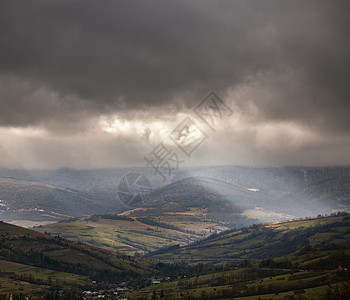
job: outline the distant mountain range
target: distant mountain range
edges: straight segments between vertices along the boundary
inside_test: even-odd
[[[350,167],[329,167],[325,168],[309,167],[291,167],[275,168],[253,167],[221,166],[217,167],[180,168],[172,178],[170,184],[162,186],[154,174],[154,170],[150,168],[104,169],[90,170],[76,170],[67,168],[55,170],[20,170],[0,169],[0,219],[8,221],[20,220],[39,221],[54,221],[85,215],[119,213],[129,210],[132,215],[137,216],[139,210],[133,210],[123,204],[118,197],[118,184],[125,175],[133,172],[143,173],[151,180],[153,187],[152,196],[144,207],[149,212],[182,211],[190,207],[199,207],[206,210],[206,214],[214,218],[229,220],[231,214],[268,222],[299,217],[314,216],[318,214],[329,214],[336,211],[349,211],[350,205]],[[182,191],[177,190],[180,184]],[[185,191],[190,187],[189,193]],[[185,178],[196,178],[190,180]]]
[[[308,191],[314,191],[315,187],[301,190],[292,200],[293,192],[286,193],[284,197],[274,195],[255,188],[245,188],[216,179],[204,177],[188,177],[156,189],[149,193],[144,204],[134,208],[130,207],[119,208],[118,213],[93,216],[89,218],[80,218],[42,226],[34,228],[42,232],[47,232],[77,241],[82,241],[92,245],[128,254],[144,254],[165,247],[175,245],[185,245],[217,232],[233,228],[239,228],[253,224],[297,218],[306,214],[313,216],[327,210],[328,202],[323,199],[320,194],[314,193],[313,201],[304,201]],[[346,201],[342,199],[336,201],[332,204],[334,208]]]
[[[279,220],[294,216],[287,214],[291,212],[279,202],[275,201],[276,197],[259,189],[245,188],[213,178],[203,177],[188,177],[152,191],[147,201],[140,207],[132,210],[128,210],[127,214],[133,216],[158,215],[164,213],[176,212],[180,213],[195,209],[199,209],[205,212],[205,216],[210,219],[219,221],[232,226],[239,226],[242,224],[235,224],[235,218],[240,217],[241,219],[246,216],[246,220],[244,224],[251,223],[247,219],[264,220],[269,216],[270,220]],[[250,212],[255,210],[258,212],[257,217],[253,216],[248,216]],[[263,216],[265,212],[266,216]]]
[[[91,196],[83,192],[67,188],[64,188],[35,181],[0,177],[0,219],[4,221],[22,220],[41,221],[49,221],[53,222],[64,219],[74,217],[93,214],[97,212],[103,212],[104,210],[99,203],[93,200]]]

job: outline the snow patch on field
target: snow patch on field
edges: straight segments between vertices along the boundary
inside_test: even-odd
[[[257,192],[261,190],[257,188],[256,188],[248,188],[246,189],[250,191]]]

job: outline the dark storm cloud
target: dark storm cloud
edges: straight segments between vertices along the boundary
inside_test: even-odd
[[[349,126],[349,94],[350,66],[349,7],[347,1],[112,1],[18,1],[10,0],[0,2],[0,20],[1,114],[0,121],[2,125],[20,125],[44,123],[54,119],[62,120],[67,126],[67,119],[62,115],[78,113],[75,119],[91,115],[166,105],[177,101],[191,107],[211,89],[223,93],[227,88],[258,81],[272,91],[263,97],[248,100],[255,103],[261,118],[295,120],[308,123],[313,118],[318,126],[347,130]],[[237,105],[244,110],[247,99]],[[35,98],[41,90],[41,97]]]
[[[103,167],[123,164],[143,164],[143,154],[168,135],[168,131],[213,89],[230,105],[234,112],[230,120],[223,120],[224,131],[218,130],[214,138],[198,151],[198,159],[192,163],[274,164],[347,164],[350,145],[350,54],[350,1],[147,1],[85,1],[81,0],[43,1],[1,0],[0,5],[0,127],[2,160],[0,167],[10,160],[12,165],[22,164],[31,167],[79,166]]]

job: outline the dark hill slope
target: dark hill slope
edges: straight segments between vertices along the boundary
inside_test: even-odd
[[[216,179],[204,177],[188,177],[160,188],[153,190],[148,200],[144,206],[149,214],[152,210],[157,213],[164,212],[183,212],[192,208],[196,208],[205,209],[209,217],[228,222],[232,220],[233,216],[238,215],[245,209],[253,209],[257,206],[271,207],[272,203],[267,195],[261,192],[254,192],[244,188]]]
[[[106,281],[125,280],[129,278],[136,278],[158,272],[153,267],[155,264],[147,260],[139,259],[124,255],[118,254],[105,250],[84,244],[72,242],[58,237],[54,237],[17,226],[1,222],[0,225],[0,259],[57,271],[89,276],[93,280],[102,280]]]
[[[340,214],[342,215],[329,217],[285,222],[266,225],[254,225],[248,228],[223,232],[192,244],[178,249],[167,251],[161,251],[152,255],[153,258],[171,260],[175,259],[186,260],[194,259],[199,260],[216,259],[220,260],[231,259],[266,259],[290,254],[307,246],[323,243],[323,244],[336,242],[345,243],[350,243],[350,217],[345,214]]]

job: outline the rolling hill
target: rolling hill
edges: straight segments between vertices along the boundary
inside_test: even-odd
[[[285,195],[279,199],[284,203],[288,203],[292,202],[299,203],[303,203],[302,207],[308,210],[312,209],[313,207],[318,206],[320,210],[331,211],[349,211],[350,205],[350,178],[331,178],[333,179],[321,180],[315,183],[310,184],[303,188],[294,192],[290,192]]]
[[[169,246],[178,245],[185,245],[208,236],[213,233],[233,228],[238,228],[260,222],[277,221],[295,218],[310,210],[317,211],[315,207],[320,207],[319,201],[303,203],[302,196],[291,205],[292,200],[287,198],[283,199],[275,198],[268,193],[254,189],[242,187],[216,179],[204,177],[188,177],[152,191],[143,205],[135,208],[126,207],[119,209],[117,214],[98,215],[91,217],[79,218],[41,226],[34,229],[43,232],[47,232],[77,241],[82,241],[92,245],[115,251],[133,255],[135,254],[142,255],[155,250]]]
[[[143,206],[132,208],[123,206],[117,199],[117,184],[124,172],[141,170],[128,169],[80,170],[63,169],[52,171],[38,171],[0,170],[4,174],[27,178],[21,179],[0,177],[0,219],[27,226],[32,226],[41,222],[60,222],[35,228],[35,230],[61,236],[72,240],[85,242],[91,245],[131,255],[142,255],[169,246],[189,244],[213,233],[233,228],[238,228],[260,222],[272,222],[327,213],[349,209],[349,168],[258,168],[236,167],[208,167],[180,171],[179,180],[168,185],[154,189]],[[227,176],[225,181],[201,176],[181,178],[186,173],[214,175],[220,178]]]
[[[82,290],[90,287],[91,280],[114,282],[130,281],[139,286],[146,286],[127,293],[128,299],[189,299],[230,299],[234,298],[251,299],[344,299],[344,293],[348,293],[348,284],[350,260],[350,216],[344,212],[328,217],[313,218],[262,225],[254,225],[237,230],[229,230],[209,237],[186,246],[160,250],[150,255],[152,260],[142,259],[114,253],[81,243],[77,243],[8,224],[0,222],[0,294],[42,295],[44,291],[71,288],[77,289],[79,296],[85,295]],[[166,269],[163,262],[177,262]],[[133,222],[126,217],[116,216],[126,222]],[[174,273],[169,270],[177,265]],[[172,272],[171,278],[166,276]]]
[[[211,191],[216,185],[220,196],[227,198],[227,192],[221,193],[220,189],[227,190],[222,184],[232,185],[236,191],[232,194],[238,193],[238,188],[245,192],[249,191],[256,194],[253,198],[249,196],[245,201],[241,201],[240,207],[242,210],[247,203],[249,207],[243,214],[250,218],[255,218],[265,222],[281,220],[281,214],[289,219],[297,217],[315,216],[319,214],[329,214],[334,211],[349,211],[350,207],[349,199],[350,189],[350,167],[285,167],[275,168],[228,166],[214,166],[212,167],[182,168],[174,172],[172,183],[176,185],[180,180],[193,177],[198,179],[209,178],[214,180],[209,184]],[[80,215],[102,214],[125,210],[125,206],[119,200],[117,194],[118,183],[126,174],[137,172],[145,174],[151,181],[154,190],[162,194],[161,185],[154,174],[153,169],[148,168],[103,169],[79,170],[63,168],[55,170],[24,170],[0,169],[0,176],[40,184],[57,188],[53,202],[59,202],[65,199],[74,199],[74,194],[87,199],[94,203],[94,211],[86,204],[89,209],[85,211],[85,206],[78,201],[71,201],[83,210]],[[30,207],[25,207],[25,219],[37,221],[40,214],[40,219],[59,220],[59,216],[48,218],[34,209],[40,209],[41,202],[46,200],[36,196],[38,200]],[[68,206],[67,211],[73,211],[73,214],[58,212],[70,216],[77,216],[75,207]],[[269,201],[254,201],[260,197]],[[34,223],[29,223],[25,226],[32,226]],[[1,205],[0,209],[7,208]],[[69,193],[63,197],[64,192]],[[6,199],[1,199],[6,204]],[[216,179],[220,183],[215,184]],[[254,202],[258,204],[254,208]],[[57,197],[62,199],[57,201]]]
[[[97,212],[106,212],[103,208],[87,194],[76,190],[55,186],[35,181],[26,180],[11,178],[0,177],[0,219],[4,221],[22,221],[26,220],[33,221],[49,221],[53,222],[67,218],[85,215],[90,215]]]
[[[219,232],[231,228],[238,228],[258,221],[244,215],[245,209],[252,208],[258,203],[265,205],[269,202],[268,198],[262,193],[253,192],[221,181],[208,178],[195,178],[189,177],[157,189],[153,190],[145,204],[141,207],[124,209],[117,215],[113,214],[96,216],[88,218],[79,218],[67,221],[37,227],[34,229],[43,232],[47,232],[77,241],[82,241],[100,247],[128,254],[144,254],[168,246],[177,244],[184,245],[209,235],[214,232]]]
[[[158,297],[168,299],[247,299],[251,300],[272,299],[278,300],[287,299],[299,299],[303,300],[320,299],[327,300],[348,299],[350,288],[350,216],[344,213],[328,217],[283,222],[276,224],[256,225],[237,231],[227,231],[181,248],[158,251],[151,257],[165,261],[186,262],[193,266],[193,272],[170,282],[165,281],[128,293],[128,299],[153,299]]]
[[[57,289],[72,287],[80,287],[89,286],[93,280],[100,282],[101,281],[116,283],[129,280],[142,282],[142,277],[160,274],[154,262],[144,259],[136,258],[111,252],[84,244],[72,242],[59,237],[55,237],[6,223],[0,222],[0,293],[4,293],[15,290],[20,293],[22,285],[26,290],[39,291],[53,286]],[[21,282],[27,282],[23,286]]]
[[[153,210],[157,212],[180,211],[186,211],[187,208],[194,208],[196,207],[207,210],[207,215],[213,218],[229,221],[232,220],[232,215],[239,214],[246,209],[253,208],[258,205],[267,207],[270,202],[269,196],[261,192],[254,192],[244,188],[212,178],[204,177],[188,177],[152,191],[150,198],[143,207],[150,211]]]
[[[150,257],[166,261],[180,260],[206,262],[204,261],[212,262],[250,260],[259,260],[288,255],[300,250],[304,247],[311,247],[320,244],[337,243],[350,244],[350,216],[345,213],[340,213],[332,217],[314,218],[261,225],[255,225],[237,230],[231,230],[212,235],[206,239],[194,243],[190,245],[167,251],[166,249],[151,254]]]

